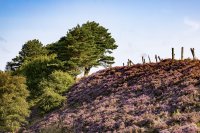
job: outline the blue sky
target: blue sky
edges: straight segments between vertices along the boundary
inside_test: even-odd
[[[116,62],[114,66],[122,65],[129,58],[135,63],[141,63],[141,56],[145,56],[150,55],[153,61],[154,54],[158,54],[163,58],[171,57],[171,48],[174,47],[176,51],[176,59],[180,58],[180,49],[182,45],[186,48],[185,55],[187,57],[191,57],[189,48],[193,47],[196,48],[196,54],[200,59],[200,7],[199,9],[200,1],[198,0],[0,0],[0,69],[4,70],[7,61],[9,61],[16,56],[24,43],[32,39],[39,39],[44,44],[52,43],[56,41],[67,33],[68,30],[79,24],[85,23],[87,21],[96,21],[101,25],[109,29],[109,31],[115,39],[118,46],[118,49],[114,51],[113,55],[116,59]]]

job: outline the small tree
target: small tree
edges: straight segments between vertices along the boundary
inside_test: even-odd
[[[28,104],[26,101],[26,99],[29,94],[28,90],[26,88],[25,82],[25,78],[17,76],[12,76],[9,74],[4,72],[0,72],[0,132],[13,132],[17,130],[22,124],[26,122],[25,118],[29,116],[29,112],[28,108],[29,108]]]

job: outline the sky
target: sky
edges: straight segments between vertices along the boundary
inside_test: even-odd
[[[127,59],[131,59],[135,63],[142,63],[141,57],[144,56],[146,59],[149,54],[153,62],[155,54],[159,55],[162,58],[171,58],[171,47],[175,48],[176,59],[180,58],[180,52],[182,45],[185,49],[185,58],[191,57],[190,48],[195,48],[197,57],[200,57],[200,7],[199,9],[200,1],[198,0],[0,0],[0,70],[4,70],[6,63],[16,56],[21,49],[23,44],[29,40],[38,39],[45,45],[54,42],[58,41],[60,37],[65,36],[68,30],[74,27],[78,24],[82,24],[88,21],[94,21],[107,28],[115,40],[118,47],[112,54],[115,58],[116,63],[112,66],[121,66],[124,62],[126,65]],[[99,69],[93,69],[94,72]]]

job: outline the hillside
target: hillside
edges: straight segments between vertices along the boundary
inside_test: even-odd
[[[74,132],[78,133],[83,132],[106,132],[110,131],[123,132],[150,132],[171,133],[169,132],[178,133],[197,133],[200,127],[200,60],[187,60],[181,61],[163,60],[163,62],[147,64],[139,64],[128,67],[115,67],[103,70],[93,74],[81,80],[70,89],[69,93],[66,94],[67,100],[66,104],[59,110],[52,112],[43,119],[25,131],[23,132]]]

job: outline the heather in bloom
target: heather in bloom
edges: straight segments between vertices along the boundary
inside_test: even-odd
[[[66,132],[146,132],[175,133],[196,133],[199,131],[200,113],[200,90],[199,86],[200,84],[199,80],[200,74],[200,61],[196,60],[190,61],[192,60],[177,61],[165,60],[159,63],[144,64],[144,65],[139,64],[129,67],[116,67],[103,70],[93,74],[86,78],[84,78],[74,85],[66,95],[68,97],[67,104],[64,109],[53,112],[43,120],[32,127],[27,131],[36,132],[42,129],[47,129],[56,123]]]

